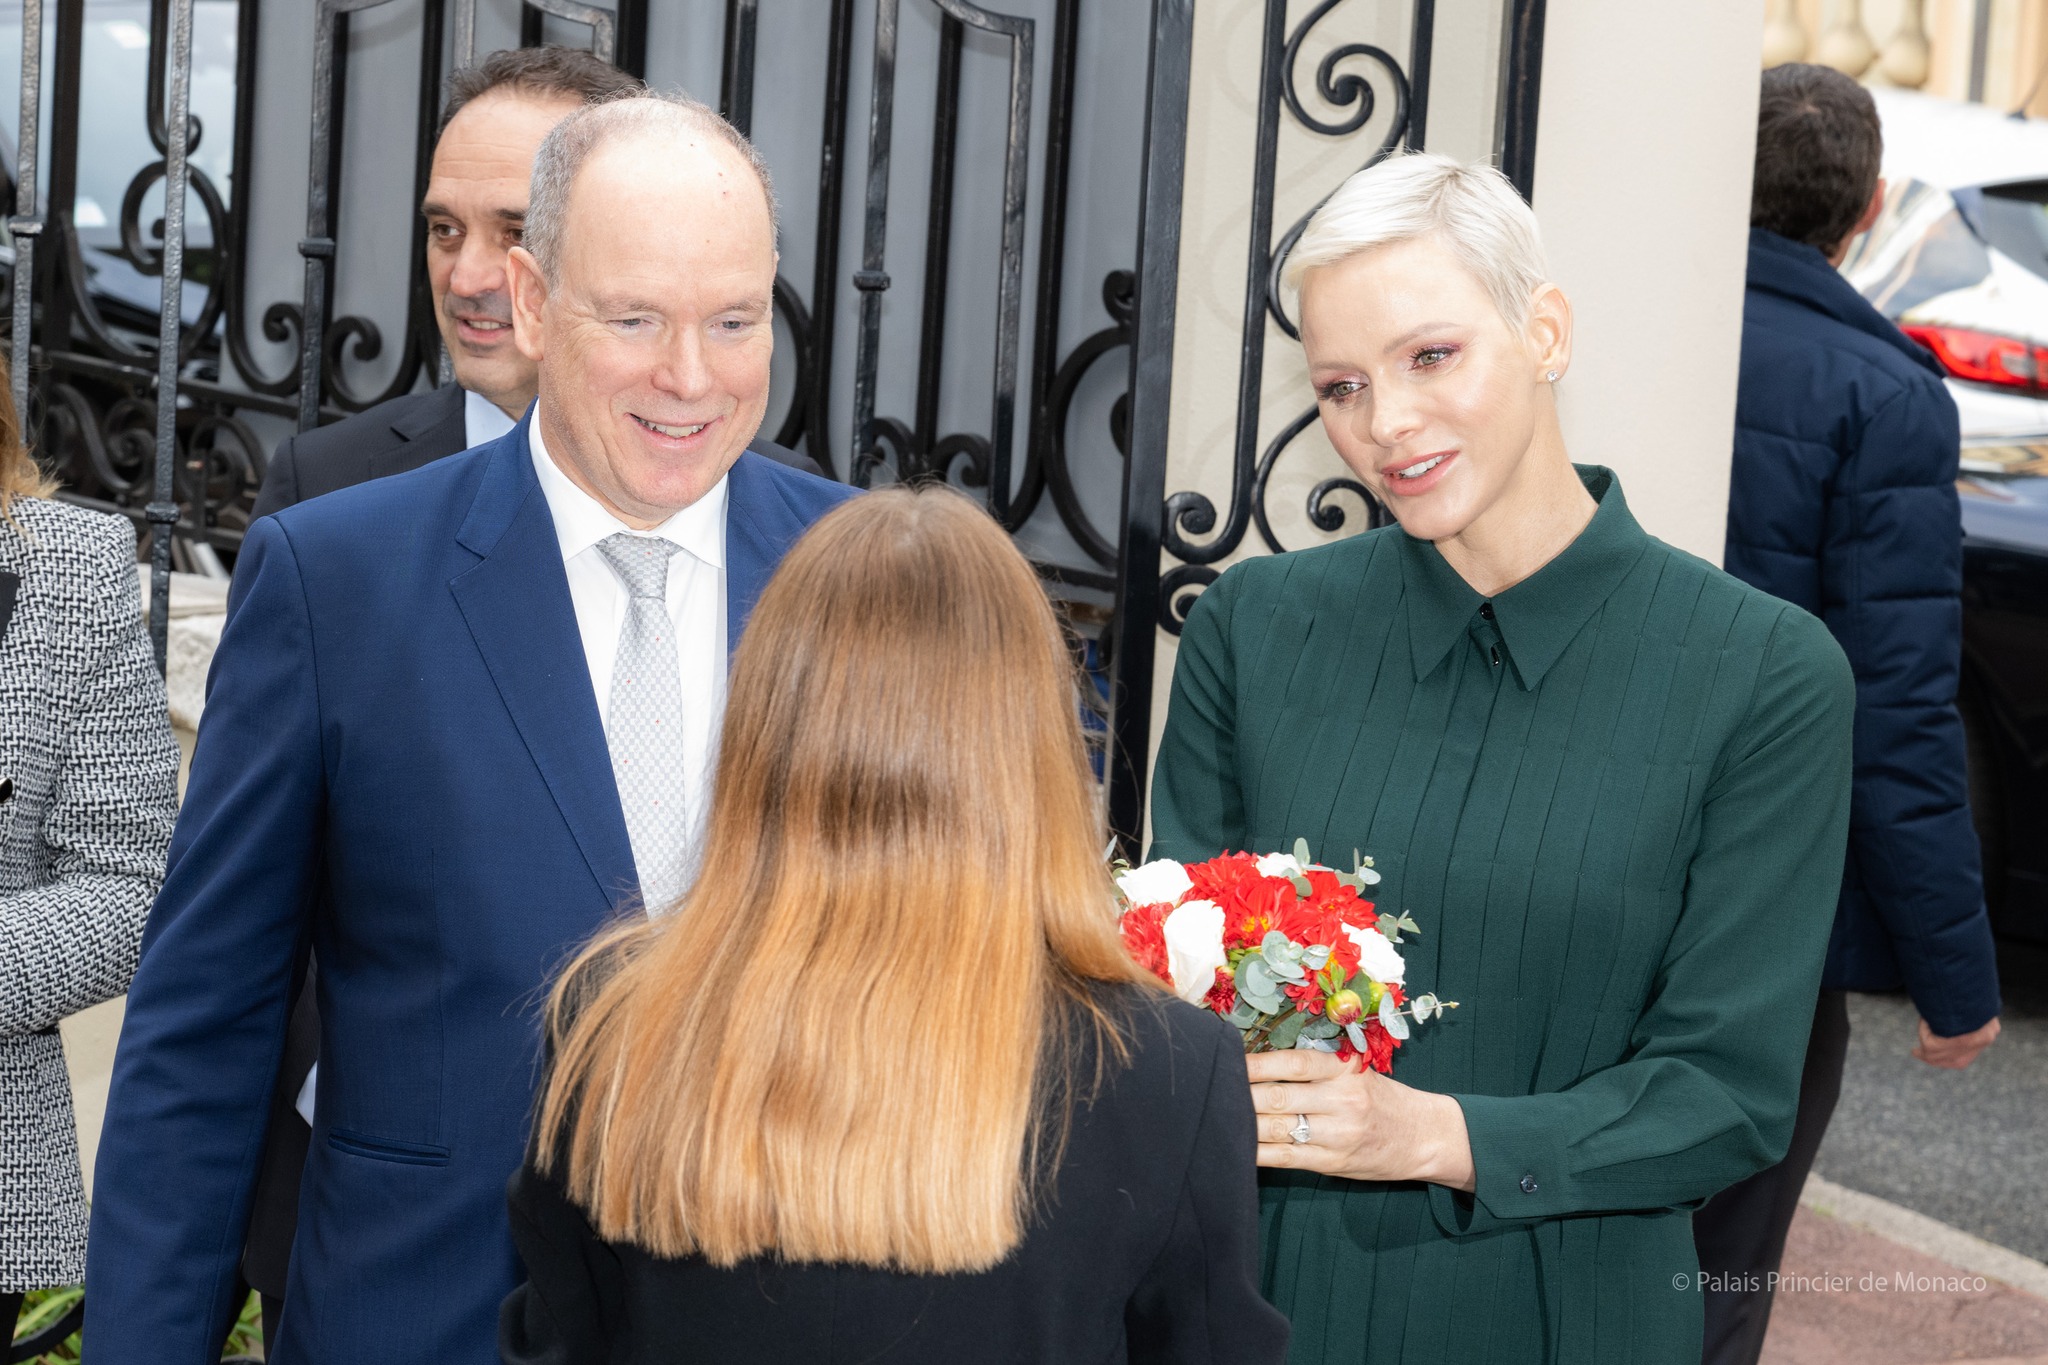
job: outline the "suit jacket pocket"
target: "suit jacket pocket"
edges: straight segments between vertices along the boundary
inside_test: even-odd
[[[330,1131],[327,1140],[328,1146],[336,1151],[355,1156],[398,1164],[425,1166],[447,1166],[451,1154],[446,1147],[369,1136],[344,1129],[337,1128]]]

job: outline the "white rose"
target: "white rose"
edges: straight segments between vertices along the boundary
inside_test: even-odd
[[[1209,901],[1195,900],[1179,906],[1166,917],[1162,926],[1172,980],[1177,994],[1190,1003],[1199,1005],[1214,985],[1216,971],[1227,963],[1223,941],[1224,916],[1220,907]]]
[[[1376,929],[1345,925],[1344,929],[1359,950],[1361,971],[1382,984],[1402,983],[1405,970],[1403,959],[1393,945]]]
[[[1290,878],[1302,875],[1303,869],[1295,857],[1287,853],[1270,853],[1256,859],[1256,869],[1262,876]]]
[[[1191,889],[1192,883],[1183,865],[1170,859],[1158,859],[1130,871],[1116,879],[1118,887],[1132,906],[1174,904]]]

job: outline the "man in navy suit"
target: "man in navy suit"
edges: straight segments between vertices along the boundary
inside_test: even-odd
[[[244,547],[164,890],[152,914],[121,1040],[97,1170],[85,1325],[95,1365],[203,1365],[227,1316],[301,941],[317,952],[322,1037],[315,1124],[283,1317],[268,1358],[283,1365],[362,1365],[375,1361],[495,1362],[496,1306],[517,1280],[503,1191],[520,1160],[539,1060],[537,1012],[551,973],[610,917],[664,905],[686,881],[722,704],[726,654],[787,546],[849,490],[746,451],[768,403],[774,240],[773,193],[748,143],[700,104],[645,94],[578,111],[552,132],[537,157],[526,241],[510,268],[517,343],[541,365],[538,404],[508,436],[424,468],[315,499],[255,523]]]

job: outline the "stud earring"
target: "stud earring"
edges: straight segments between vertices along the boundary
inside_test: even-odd
[[[1546,381],[1550,383],[1555,383],[1559,378],[1559,372],[1553,369],[1546,373]]]

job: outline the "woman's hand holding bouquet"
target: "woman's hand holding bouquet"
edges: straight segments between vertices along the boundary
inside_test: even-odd
[[[1304,840],[1290,854],[1226,854],[1195,865],[1163,860],[1117,869],[1123,941],[1135,960],[1163,979],[1182,999],[1209,1008],[1242,1032],[1258,1121],[1258,1164],[1368,1180],[1422,1180],[1470,1191],[1475,1181],[1463,1113],[1455,1100],[1390,1080],[1393,1054],[1418,1024],[1457,1006],[1426,993],[1409,999],[1404,990],[1405,965],[1396,945],[1419,927],[1405,915],[1379,914],[1361,892],[1380,881],[1369,859],[1357,859],[1349,874],[1312,863]]]

